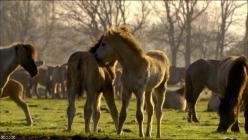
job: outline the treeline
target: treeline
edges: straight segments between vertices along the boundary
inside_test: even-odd
[[[85,50],[94,44],[104,30],[112,26],[125,25],[129,26],[135,35],[140,39],[143,46],[147,49],[161,49],[167,51],[173,66],[187,66],[194,60],[199,58],[220,59],[230,55],[237,55],[248,54],[248,35],[247,31],[248,25],[247,18],[247,1],[227,1],[223,0],[217,1],[201,1],[193,0],[169,1],[165,0],[161,1],[123,1],[119,0],[89,1],[82,0],[72,1],[0,1],[0,46],[10,45],[13,42],[26,42],[33,43],[39,51],[39,59],[45,60],[49,64],[61,64],[65,63],[69,55],[76,50]],[[236,26],[243,26],[242,31],[229,31]],[[242,11],[243,15],[237,15],[237,11]]]

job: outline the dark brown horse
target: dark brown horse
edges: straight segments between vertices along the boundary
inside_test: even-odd
[[[185,89],[184,85],[183,87],[180,88],[174,91],[170,91],[168,90],[165,97],[164,107],[167,108],[176,109],[181,111],[185,111],[186,109],[186,101],[184,93]]]
[[[68,61],[67,83],[68,91],[68,101],[69,103],[67,112],[68,116],[68,130],[71,130],[71,127],[76,109],[75,108],[75,96],[81,94],[85,90],[87,94],[87,99],[84,108],[85,132],[90,132],[90,123],[92,112],[93,112],[94,131],[97,132],[98,124],[100,117],[100,108],[101,96],[103,95],[110,110],[111,115],[114,121],[116,129],[118,125],[118,112],[115,103],[114,98],[114,94],[113,83],[115,76],[115,61],[111,62],[108,66],[104,66],[99,63],[96,59],[93,53],[95,51],[95,47],[100,44],[95,44],[97,45],[91,49],[89,53],[88,51],[82,52],[76,52],[71,55]]]
[[[240,109],[240,107],[243,101],[247,102],[245,96],[244,91],[247,87],[248,83],[248,62],[245,56],[236,57],[232,56],[234,57],[229,57],[221,61],[215,60],[205,60],[201,59],[196,61],[190,65],[186,71],[186,93],[185,93],[187,101],[188,107],[188,121],[199,122],[196,116],[195,107],[196,102],[201,92],[205,86],[214,92],[217,93],[221,100],[218,112],[220,116],[220,120],[219,125],[217,131],[219,132],[226,131],[232,125],[231,130],[235,132],[239,131],[238,120],[238,116]],[[248,132],[248,106],[246,103],[245,108],[245,128],[247,134]]]
[[[179,67],[171,66],[170,69],[170,77],[168,81],[168,85],[174,85],[180,83],[180,84],[184,83],[185,79],[184,80],[185,76],[185,68],[183,67]]]
[[[1,95],[4,87],[8,80],[10,75],[19,65],[23,67],[26,71],[28,71],[31,76],[32,77],[36,75],[37,73],[37,67],[34,61],[35,50],[33,46],[29,44],[25,44],[19,43],[20,44],[15,44],[10,47],[2,49],[0,49],[0,97]]]

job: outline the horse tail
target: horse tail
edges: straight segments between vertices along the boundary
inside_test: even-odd
[[[83,92],[82,83],[81,76],[82,78],[82,58],[80,56],[79,52],[72,54],[68,61],[67,66],[68,66],[67,73],[67,87],[69,91],[70,92],[74,92],[76,93],[68,93],[71,94],[79,94],[77,95],[82,96]]]
[[[225,113],[230,111],[230,109],[238,104],[242,97],[242,95],[245,89],[246,83],[247,74],[248,66],[247,60],[243,55],[235,60],[234,61],[232,66],[230,69],[228,76],[228,80],[226,88],[224,97],[219,108],[219,114],[225,114]]]
[[[189,102],[193,102],[193,96],[195,96],[191,94],[193,94],[193,87],[192,83],[191,76],[190,74],[186,72],[185,77],[185,87],[183,95],[184,95],[188,103]]]

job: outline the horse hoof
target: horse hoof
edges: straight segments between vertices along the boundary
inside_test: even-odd
[[[240,131],[240,129],[238,128],[231,128],[231,131],[237,133],[241,132]]]
[[[189,117],[188,119],[188,122],[191,123],[192,123],[192,121]]]
[[[144,134],[139,134],[139,136],[143,138],[144,136]]]
[[[28,121],[27,124],[28,126],[32,126],[33,124],[33,122],[32,121]]]
[[[146,137],[149,138],[151,137],[151,133],[146,133]]]
[[[199,120],[195,118],[196,119],[193,119],[194,124],[195,123],[199,123]]]
[[[228,131],[222,128],[219,128],[218,126],[217,132],[220,133],[226,133]]]

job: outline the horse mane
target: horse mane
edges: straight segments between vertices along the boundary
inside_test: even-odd
[[[117,27],[108,29],[106,33],[105,32],[105,36],[117,36],[121,38],[121,40],[123,40],[127,45],[127,47],[137,54],[140,55],[144,54],[145,53],[140,43],[136,38],[131,32],[129,28],[125,26],[119,26],[121,27]]]
[[[95,53],[98,48],[99,47],[101,42],[103,38],[103,36],[102,34],[99,40],[98,38],[98,40],[93,47],[90,47],[89,52],[94,53]]]

